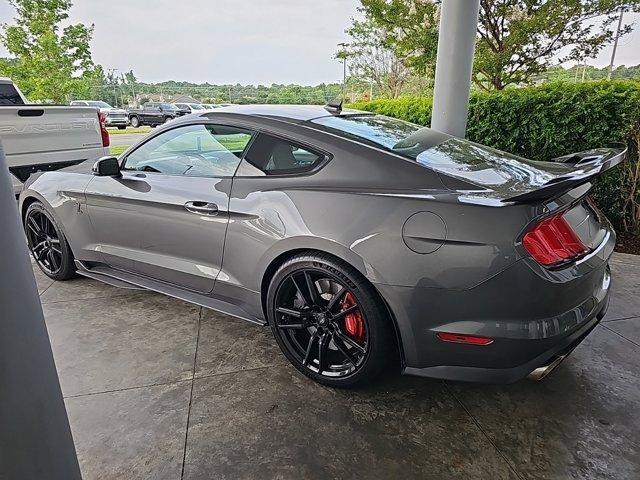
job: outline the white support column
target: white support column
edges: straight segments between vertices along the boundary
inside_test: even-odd
[[[81,476],[45,323],[31,263],[2,146],[0,141],[0,217],[2,224],[0,235],[0,340],[0,478],[28,480],[44,479],[53,480],[80,480]]]
[[[441,11],[432,116],[431,127],[437,130],[459,137],[465,136],[471,80],[472,68],[478,20],[480,0],[443,0]]]

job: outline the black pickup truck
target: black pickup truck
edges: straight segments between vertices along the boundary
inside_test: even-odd
[[[167,103],[147,102],[139,109],[132,109],[128,112],[130,124],[132,127],[136,128],[143,125],[148,125],[154,127],[169,121],[181,115],[180,109],[171,104]]]

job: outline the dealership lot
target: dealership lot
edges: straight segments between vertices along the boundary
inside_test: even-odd
[[[633,255],[615,254],[612,263],[614,280],[612,304],[603,322],[561,367],[540,383],[524,381],[508,386],[473,385],[400,376],[364,390],[347,391],[324,388],[301,376],[283,360],[269,330],[155,293],[120,289],[82,278],[68,282],[53,282],[34,269],[84,479],[326,478],[485,478],[490,479],[639,478],[640,390],[640,260]]]

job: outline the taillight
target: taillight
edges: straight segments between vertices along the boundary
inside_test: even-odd
[[[537,224],[524,235],[522,242],[525,248],[537,262],[545,266],[554,266],[577,258],[585,254],[588,250],[573,230],[561,213],[543,220]]]
[[[109,133],[106,128],[106,114],[102,112],[98,112],[98,118],[100,126],[102,141],[103,147],[108,147],[110,144],[110,140]]]

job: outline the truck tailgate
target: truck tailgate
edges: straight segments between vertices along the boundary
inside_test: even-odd
[[[0,134],[7,159],[7,163],[11,172],[23,181],[34,171],[42,169],[55,169],[57,165],[62,166],[90,159],[96,159],[109,153],[103,146],[97,110],[92,107],[79,107],[36,105],[0,106]]]

